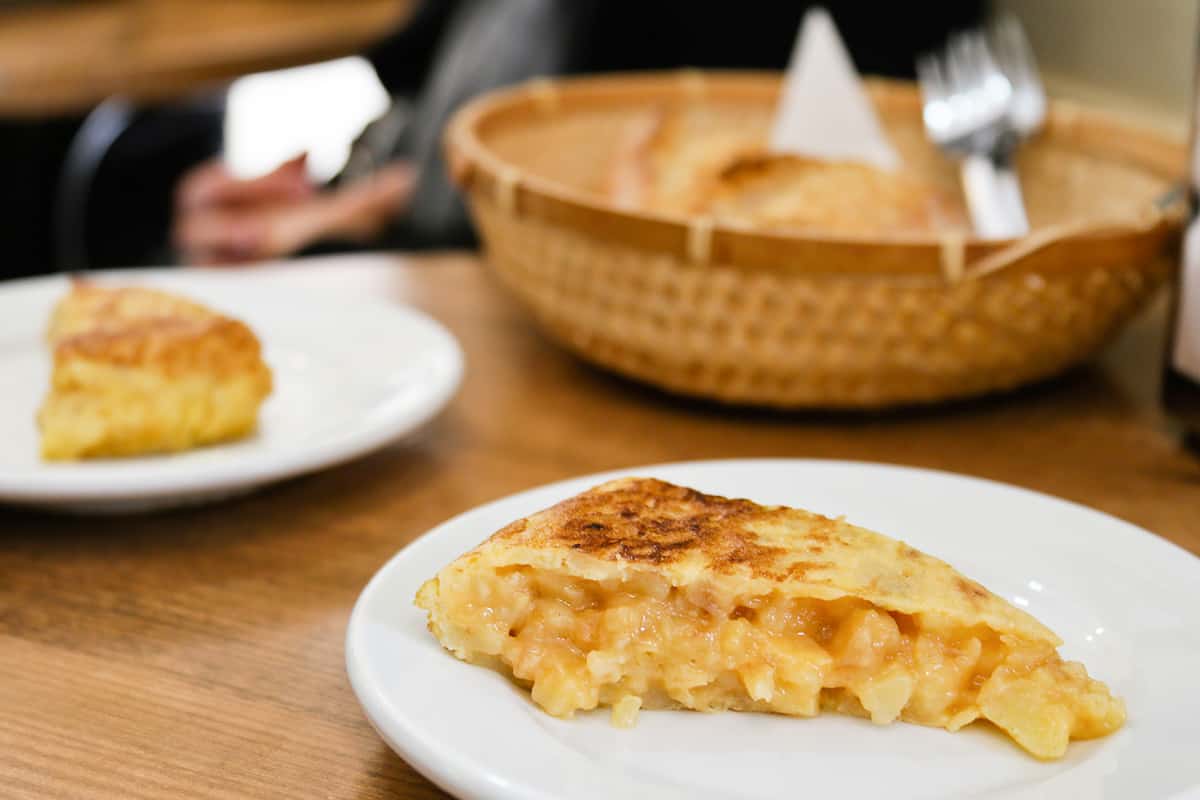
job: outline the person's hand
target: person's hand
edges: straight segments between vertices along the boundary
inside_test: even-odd
[[[182,259],[188,263],[227,264],[287,256],[316,242],[331,239],[365,241],[377,235],[410,198],[415,184],[414,170],[403,162],[391,165],[362,180],[325,192],[319,192],[307,181],[303,155],[258,178],[246,180],[233,177],[221,162],[210,162],[196,168],[183,178],[177,190],[172,240]]]

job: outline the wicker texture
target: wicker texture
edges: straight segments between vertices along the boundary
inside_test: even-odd
[[[1125,220],[1088,223],[1057,221],[1026,243],[985,244],[959,241],[885,242],[805,240],[802,235],[765,237],[742,231],[723,232],[700,220],[667,221],[683,233],[638,225],[584,197],[595,184],[597,168],[589,162],[578,186],[557,185],[553,167],[526,174],[520,164],[456,145],[452,134],[450,155],[468,192],[493,268],[551,336],[586,359],[667,390],[734,403],[787,407],[874,407],[939,401],[1005,389],[1055,374],[1087,357],[1112,336],[1167,274],[1169,245],[1179,223],[1138,202]],[[619,116],[604,112],[593,129],[573,119],[568,102],[547,103],[541,86],[538,113],[568,120],[560,128],[583,140],[601,130],[608,139]],[[1110,169],[1108,204],[1115,186],[1127,197],[1156,188],[1161,181],[1131,167],[1127,156]],[[529,143],[512,117],[494,130],[508,156]],[[467,119],[471,130],[511,107],[512,98]],[[1055,174],[1055,185],[1078,184],[1083,192],[1107,191],[1077,174],[1069,181]],[[567,170],[562,148],[543,140],[540,145]],[[1036,204],[1054,208],[1043,187],[1033,189]],[[1078,197],[1057,203],[1078,213]]]

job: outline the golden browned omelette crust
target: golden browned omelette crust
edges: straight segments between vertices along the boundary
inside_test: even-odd
[[[1030,615],[1014,607],[942,562],[904,543],[845,522],[802,510],[710,495],[655,479],[622,479],[570,498],[530,519],[517,521],[500,531],[480,548],[519,548],[550,552],[566,550],[623,567],[651,566],[681,580],[702,572],[712,576],[725,576],[762,585],[798,584],[815,596],[832,599],[852,593],[899,612],[927,611],[929,598],[937,597],[940,612],[972,623],[983,616],[994,628],[1056,645],[1062,641]]]
[[[429,579],[417,593],[416,604],[429,612],[429,628],[447,649],[466,661],[499,669],[530,688],[533,700],[552,715],[569,717],[577,710],[611,705],[616,725],[632,724],[640,708],[764,711],[810,717],[823,710],[865,716],[882,725],[898,720],[956,730],[978,719],[989,720],[1039,758],[1060,758],[1071,740],[1107,735],[1124,724],[1124,705],[1078,663],[1063,661],[1056,651],[1060,639],[1042,624],[936,558],[897,540],[813,512],[712,495],[653,479],[633,478],[611,481],[505,527]]]
[[[53,309],[47,331],[47,339],[53,343],[80,334],[124,330],[134,323],[156,320],[176,322],[184,320],[210,320],[220,317],[215,312],[185,298],[165,292],[141,287],[110,287],[97,285],[83,279],[73,279],[70,293]]]
[[[631,480],[604,492],[588,492],[566,500],[551,509],[549,523],[531,531],[527,520],[520,520],[496,533],[497,539],[518,541],[529,547],[564,547],[599,558],[634,564],[662,565],[701,552],[707,559],[711,569],[723,573],[747,566],[753,574],[776,577],[772,568],[783,549],[759,545],[743,526],[748,522],[787,510],[763,508],[749,501],[703,494],[695,490],[652,480]]]
[[[63,362],[78,359],[101,361],[113,367],[152,367],[167,376],[201,372],[213,378],[229,377],[250,370],[258,371],[261,365],[261,347],[253,333],[243,322],[214,315],[203,319],[162,317],[134,321],[121,327],[104,328],[61,338],[55,346],[55,358]]]
[[[50,392],[38,415],[44,458],[55,460],[173,451],[245,436],[255,429],[259,405],[271,391],[273,381],[256,337],[246,325],[189,300],[161,291],[136,287],[107,288],[76,280],[70,292],[53,310],[47,336],[53,348],[54,365]]]

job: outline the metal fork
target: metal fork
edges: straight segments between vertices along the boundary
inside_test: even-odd
[[[1030,229],[1012,159],[1019,142],[1039,128],[1045,116],[1045,99],[1028,44],[1015,18],[1003,17],[992,26],[989,38],[977,30],[954,35],[941,55],[928,54],[918,59],[917,68],[924,101],[923,117],[928,137],[943,150],[962,159],[961,178],[976,233],[987,238],[1012,238],[1024,235]]]
[[[1021,140],[1037,132],[1044,123],[1047,107],[1046,97],[1031,46],[1019,21],[1010,14],[1004,14],[995,19],[989,29],[988,40],[997,65],[1011,84],[1013,93],[1009,111],[1009,119]]]

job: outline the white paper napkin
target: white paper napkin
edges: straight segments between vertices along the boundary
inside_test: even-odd
[[[895,170],[901,164],[884,131],[866,94],[856,70],[830,15],[823,8],[814,8],[805,14],[786,74],[770,142],[772,151],[791,153],[827,160],[854,160],[887,170]]]

